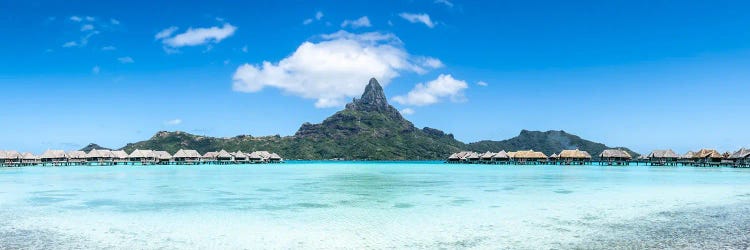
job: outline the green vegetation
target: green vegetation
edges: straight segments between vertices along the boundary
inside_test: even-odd
[[[417,128],[388,103],[381,87],[376,80],[372,79],[360,99],[355,99],[342,110],[329,117],[319,124],[304,123],[293,136],[278,136],[255,137],[248,135],[243,135],[230,138],[219,138],[194,135],[183,132],[160,131],[149,140],[127,144],[123,149],[129,153],[136,148],[143,149],[164,150],[173,154],[181,148],[197,150],[202,153],[224,149],[230,151],[241,150],[247,152],[261,150],[275,152],[288,159],[328,159],[371,160],[442,160],[452,153],[463,150],[470,150],[482,152],[504,150],[508,151],[533,149],[549,155],[564,149],[579,149],[587,151],[594,157],[608,147],[603,144],[588,141],[562,131],[537,132],[524,130],[518,137],[502,141],[483,141],[467,144],[456,140],[452,135],[436,129],[426,127],[422,129]],[[634,156],[638,155],[627,149]]]

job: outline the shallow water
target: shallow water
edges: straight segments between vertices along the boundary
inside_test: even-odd
[[[36,167],[0,169],[0,244],[0,248],[45,249],[105,249],[324,248],[494,248],[546,249],[575,248],[746,248],[750,246],[750,169],[666,167],[610,167],[449,165],[437,163],[360,163],[356,162],[312,163],[299,162],[273,165],[198,166]]]

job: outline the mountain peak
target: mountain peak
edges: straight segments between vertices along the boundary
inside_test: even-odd
[[[380,111],[387,110],[389,107],[387,100],[382,87],[379,83],[375,78],[371,78],[368,84],[365,88],[365,90],[360,99],[354,99],[351,103],[347,105],[347,109],[361,110],[368,111]]]

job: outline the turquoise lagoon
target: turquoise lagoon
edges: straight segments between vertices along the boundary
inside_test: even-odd
[[[524,166],[451,165],[434,162],[291,162],[287,164],[211,166],[26,167],[0,169],[0,249],[247,249],[264,248],[279,249],[340,248],[355,249],[516,248],[520,249],[619,248],[750,248],[750,169],[672,167]]]

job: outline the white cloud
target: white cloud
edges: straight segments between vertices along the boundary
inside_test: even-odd
[[[90,16],[86,16],[85,19],[87,21],[92,22],[96,19],[95,18]]]
[[[93,28],[95,27],[91,24],[84,24],[86,25],[82,25],[80,31],[87,31],[95,29]]]
[[[483,81],[478,81],[476,84],[480,86],[488,86],[488,83]]]
[[[171,36],[178,28],[179,27],[173,26],[162,30],[155,35],[155,40],[158,40],[166,38]]]
[[[120,63],[126,64],[130,63],[134,63],[134,61],[131,57],[127,56],[125,57],[121,57],[117,59]]]
[[[447,6],[447,7],[451,7],[451,9],[454,5],[453,3],[448,0],[435,0],[434,3],[443,4]]]
[[[92,73],[95,74],[99,74],[101,69],[100,68],[98,65],[96,67],[95,65],[92,69]]]
[[[178,118],[179,119],[175,119],[163,122],[166,124],[164,125],[178,125],[182,123],[182,120]]]
[[[400,113],[403,115],[413,115],[415,112],[415,110],[411,108],[405,108],[401,110],[400,109]]]
[[[304,20],[303,23],[305,25],[311,24],[313,22],[317,20],[318,21],[322,19],[324,15],[321,11],[317,11],[315,14],[314,18],[309,18]]]
[[[248,51],[248,46],[246,45],[242,47],[241,50],[243,53],[247,53]]]
[[[404,13],[400,13],[399,16],[408,21],[412,23],[422,23],[426,25],[427,27],[432,28],[436,25],[435,24],[430,18],[428,14],[424,14]]]
[[[65,48],[66,48],[78,46],[78,43],[75,41],[70,41],[65,43],[61,46]]]
[[[427,71],[422,65],[421,61],[422,57],[410,55],[402,46],[401,41],[394,34],[373,32],[357,34],[342,31],[321,36],[322,42],[303,42],[294,53],[278,62],[271,62],[265,61],[259,65],[244,64],[238,67],[233,77],[233,90],[243,92],[257,92],[266,87],[278,88],[286,93],[304,98],[316,100],[315,107],[335,107],[343,105],[348,98],[355,97],[361,94],[369,79],[373,77],[377,78],[381,84],[386,85],[393,79],[399,76],[400,72],[410,72],[423,73]]]
[[[74,22],[78,22],[82,21],[82,18],[81,18],[77,16],[71,16],[69,19]]]
[[[185,46],[193,46],[211,43],[219,43],[224,39],[233,35],[237,28],[226,22],[222,27],[196,28],[197,29],[189,28],[186,32],[170,36],[178,29],[175,27],[171,27],[156,34],[156,39],[161,39],[163,44],[172,48],[177,48]]]
[[[392,99],[396,102],[404,105],[423,106],[434,104],[443,100],[441,99],[448,98],[454,102],[459,102],[465,100],[463,92],[469,86],[464,80],[455,80],[449,73],[448,75],[440,74],[438,78],[427,83],[419,83],[405,96],[397,96]]]
[[[341,27],[345,27],[349,26],[353,28],[367,27],[371,27],[371,24],[369,19],[367,16],[363,16],[355,20],[346,20],[342,22]]]
[[[433,68],[440,68],[444,67],[444,64],[438,59],[430,57],[422,57],[421,60],[423,66]]]
[[[111,17],[110,22],[111,24],[115,25],[119,25],[120,23],[120,21],[116,19],[112,18]]]
[[[116,47],[112,46],[105,46],[101,48],[101,50],[106,51],[111,51],[116,50]]]

